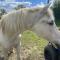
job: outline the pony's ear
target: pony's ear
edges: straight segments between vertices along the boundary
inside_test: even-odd
[[[45,14],[46,14],[49,7],[50,7],[51,3],[47,4],[45,7],[44,6],[42,10],[37,16],[39,15],[39,19],[40,18]]]
[[[50,3],[46,5],[41,12],[41,13],[45,14],[43,13],[46,13],[51,4],[52,3]]]

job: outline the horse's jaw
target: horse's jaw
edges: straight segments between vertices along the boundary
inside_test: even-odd
[[[55,32],[52,36],[52,38],[51,42],[55,43],[59,45],[60,45],[60,31],[58,30],[56,31]]]
[[[40,28],[37,28],[40,26],[34,28],[36,29],[33,29],[33,33],[34,32],[40,37],[42,37],[52,43],[54,43],[60,45],[60,32],[56,26],[50,29],[45,28],[47,29],[42,28],[44,29]]]
[[[60,31],[58,30],[53,31],[50,35],[45,36],[41,36],[44,38],[48,41],[52,43],[58,44],[60,47]]]

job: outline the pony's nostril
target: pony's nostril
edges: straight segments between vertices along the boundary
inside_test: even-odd
[[[0,57],[0,60],[4,60],[4,57]]]
[[[48,22],[49,25],[53,25],[54,23],[53,19],[52,21]]]

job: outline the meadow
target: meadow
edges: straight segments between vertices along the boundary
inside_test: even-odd
[[[21,43],[20,56],[21,60],[44,60],[44,48],[48,43],[49,42],[41,37],[38,37],[36,34],[31,31],[28,30],[24,32],[21,39]],[[9,60],[16,60],[16,53],[14,49],[14,54],[11,55]]]

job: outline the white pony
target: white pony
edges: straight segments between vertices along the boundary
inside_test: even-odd
[[[0,43],[4,48],[4,57],[5,55],[4,60],[8,60],[8,59],[7,55],[8,57],[7,53],[8,55],[8,50],[12,49],[13,47],[16,48],[17,56],[17,60],[20,60],[20,40],[18,39],[19,35],[20,34],[21,34],[26,30],[30,30],[36,33],[37,35],[42,37],[46,39],[51,42],[53,42],[57,44],[60,44],[60,40],[58,39],[60,39],[60,35],[58,29],[55,24],[54,17],[52,10],[49,8],[50,4],[49,4],[44,7],[29,8],[22,8],[19,10],[14,11],[7,14],[2,17],[0,27]]]

